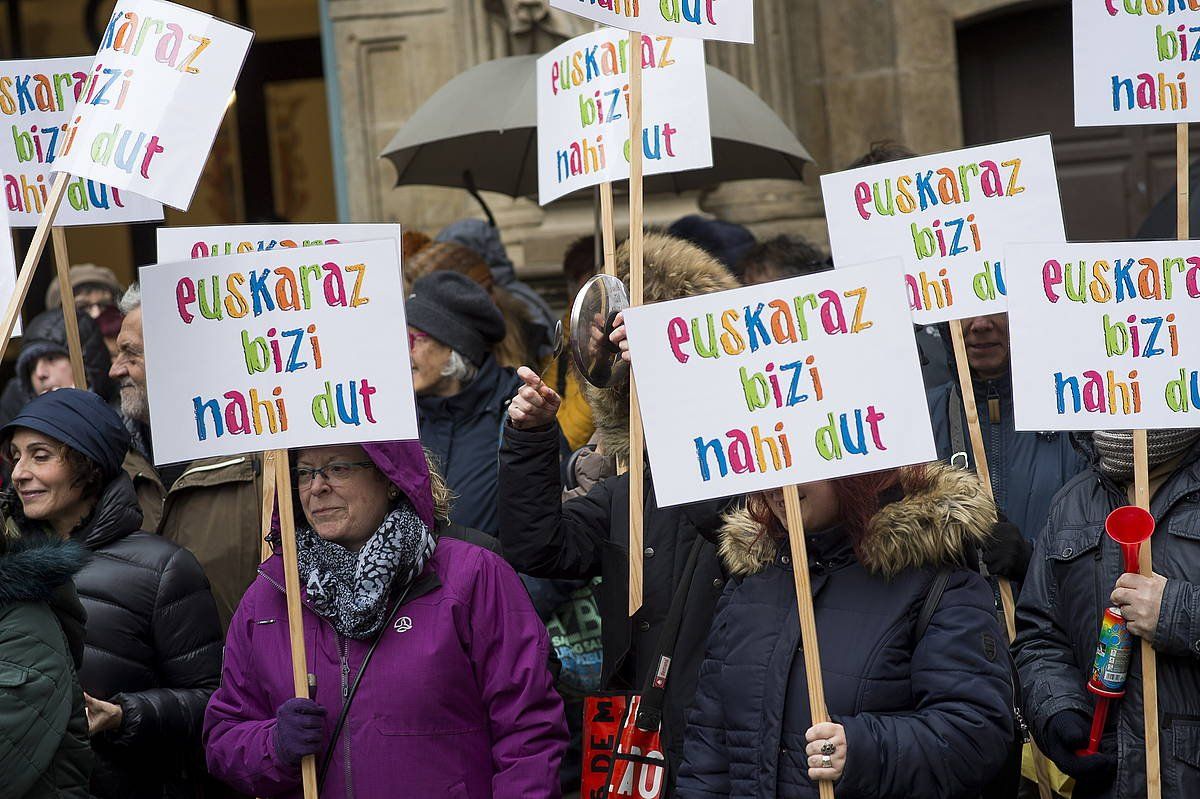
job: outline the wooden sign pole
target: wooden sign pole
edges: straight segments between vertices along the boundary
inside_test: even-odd
[[[961,320],[950,321],[950,329],[960,391],[969,433],[969,439],[976,471],[982,485],[989,496],[993,494],[987,455],[981,431]],[[1015,602],[1010,580],[998,576],[998,584],[1006,630],[1010,642],[1016,638],[1015,617]],[[1032,741],[1031,748],[1038,779],[1038,786],[1041,799],[1051,799],[1052,794],[1047,763],[1044,757]]]
[[[1144,724],[1145,731],[1147,799],[1161,799],[1161,763],[1156,652],[1147,640],[1142,639],[1140,646],[1142,665]],[[1176,125],[1177,165],[1177,239],[1183,241],[1190,239],[1190,166],[1189,123],[1180,123]],[[1151,497],[1150,493],[1147,438],[1146,430],[1136,430],[1134,434],[1134,493],[1136,505],[1149,512]],[[1139,573],[1145,576],[1153,575],[1152,540],[1148,538],[1139,549]]]
[[[630,305],[635,308],[643,303],[643,147],[642,122],[642,34],[636,31],[630,33],[631,140],[630,189],[629,205],[630,215],[629,245],[630,249]],[[634,615],[643,604],[643,547],[644,499],[643,495],[644,449],[642,421],[635,380],[631,369],[630,373],[629,548],[629,616]]]
[[[614,200],[612,183],[606,181],[600,185],[600,199],[601,227],[603,246],[603,273],[612,276],[616,277],[616,251],[614,221]]]
[[[68,349],[72,370],[74,387],[85,390],[89,389],[83,361],[77,314],[70,279],[70,261],[64,228],[56,226],[51,229],[53,249]]]
[[[260,552],[261,560],[265,561],[272,556],[273,552],[267,539],[270,536],[275,509],[276,489],[277,450],[271,450],[263,453],[263,464],[262,468],[263,480],[262,508],[261,517],[261,547]]]
[[[300,698],[310,698],[310,689],[315,681],[315,676],[308,673],[304,638],[303,619],[300,594],[294,514],[292,500],[288,450],[275,450],[266,455],[275,462],[275,485],[279,511],[280,530],[285,578],[285,591],[287,607],[291,661],[295,695]],[[303,790],[305,799],[316,799],[318,795],[317,775],[315,756],[307,756],[301,761]]]
[[[798,606],[800,630],[803,647],[812,724],[824,723],[830,720],[825,700],[811,585],[803,521],[797,486],[791,485],[783,488],[789,543],[792,561],[792,569]],[[833,783],[826,780],[818,782],[819,796],[823,799],[834,799]]]
[[[13,293],[0,324],[0,355],[7,348],[13,330],[19,317],[21,307],[28,293],[36,268],[50,236],[51,227],[67,188],[70,175],[60,172],[55,177],[50,189],[45,207],[39,221],[17,277]]]

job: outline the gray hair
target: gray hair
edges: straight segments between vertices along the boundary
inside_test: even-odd
[[[130,285],[121,298],[119,302],[119,309],[123,315],[127,315],[133,311],[141,308],[141,300],[140,285],[137,281]]]
[[[478,374],[478,367],[468,361],[459,353],[451,347],[449,360],[441,372],[442,377],[455,379],[464,387],[472,382]]]

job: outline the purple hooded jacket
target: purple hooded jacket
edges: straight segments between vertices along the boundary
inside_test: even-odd
[[[442,537],[423,573],[413,584],[403,605],[384,624],[382,637],[354,697],[323,788],[321,797],[446,797],[456,799],[555,799],[560,795],[558,769],[567,741],[563,706],[547,669],[548,637],[518,576],[504,560],[490,551],[458,540]],[[282,560],[278,554],[265,562],[236,612],[228,632],[221,685],[210,700],[203,724],[208,766],[213,775],[245,793],[262,797],[301,797],[300,772],[277,759],[273,742],[276,709],[293,695]],[[327,708],[326,735],[330,735],[343,705],[343,696],[360,669],[371,642],[343,638],[305,603],[304,628],[309,670],[317,676],[316,700]],[[419,514],[432,520],[433,504],[422,449],[412,441],[364,446],[372,460],[411,499]]]

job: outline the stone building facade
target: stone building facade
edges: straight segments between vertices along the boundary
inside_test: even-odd
[[[648,221],[667,221],[696,209],[747,225],[760,235],[789,230],[825,241],[817,176],[841,168],[878,140],[894,138],[923,153],[1052,130],[1070,231],[1076,239],[1092,233],[1107,238],[1134,233],[1141,215],[1170,185],[1171,131],[1074,129],[1071,120],[1069,0],[756,0],[756,44],[707,43],[708,62],[730,73],[755,90],[796,133],[816,159],[806,183],[771,181],[729,183],[697,195],[647,197]],[[543,0],[324,0],[335,59],[338,88],[350,217],[355,220],[393,220],[432,232],[451,219],[478,211],[464,191],[423,187],[393,188],[394,170],[378,153],[408,116],[445,81],[477,63],[506,55],[543,51],[582,28],[578,20],[546,10]],[[592,228],[592,209],[588,201],[563,202],[542,210],[530,201],[496,200],[497,217],[518,264],[532,277],[553,274],[566,241]],[[1099,196],[1121,199],[1120,220],[1113,219],[1112,204],[1093,209]]]

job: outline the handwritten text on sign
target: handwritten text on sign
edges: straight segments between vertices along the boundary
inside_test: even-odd
[[[1006,249],[1006,257],[1015,268],[1010,281],[1010,326],[1016,426],[1026,430],[1109,430],[1200,427],[1200,243],[1167,241],[1161,242],[1015,245]]]
[[[610,27],[572,39],[537,61],[539,200],[543,205],[578,189],[630,176],[630,36]],[[658,174],[711,167],[712,155],[703,41],[644,35],[642,41],[644,117],[642,139],[645,174]]]
[[[3,172],[4,196],[12,227],[34,227],[44,208],[57,158],[67,142],[77,100],[96,93],[108,79],[92,72],[92,56],[0,62],[0,111],[5,125],[0,146],[0,168]],[[162,204],[85,178],[71,180],[55,221],[56,225],[68,226],[162,220]]]
[[[753,0],[550,0],[551,6],[605,25],[652,34],[749,43],[754,42]]]
[[[1194,96],[1200,76],[1200,3],[1195,0],[1073,0],[1073,15],[1075,122],[1079,126],[1177,123],[1200,120],[1200,96]]]
[[[172,262],[198,258],[354,242],[390,239],[395,241],[398,249],[401,245],[401,227],[393,224],[265,224],[261,225],[240,225],[161,228],[157,229],[157,256],[159,262]]]
[[[252,32],[164,0],[120,0],[107,23],[91,73],[96,79],[76,108],[57,168],[155,199],[184,211],[188,207],[253,36]]]
[[[162,264],[141,268],[147,370],[155,457],[159,464],[270,449],[417,438],[417,432],[401,278],[395,242],[388,240],[264,252]]]
[[[1065,232],[1049,136],[1041,136],[881,164],[822,176],[822,185],[834,264],[843,268],[898,255],[903,259],[909,304],[918,325],[1005,311],[1006,273],[1002,266],[1003,247],[1013,241],[1065,241]]]
[[[935,452],[912,325],[896,270],[860,267],[626,310],[625,314],[656,491],[661,505],[666,506],[894,467],[934,459]]]

